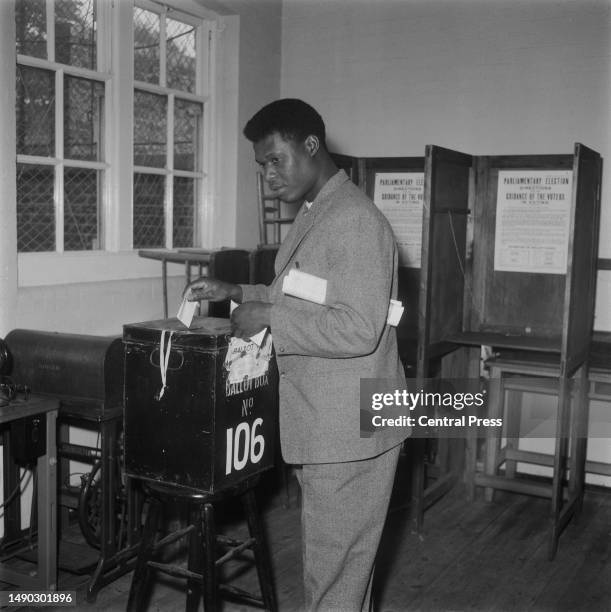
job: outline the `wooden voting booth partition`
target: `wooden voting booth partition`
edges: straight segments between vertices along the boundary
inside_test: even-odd
[[[417,377],[424,380],[429,374],[432,362],[457,348],[447,340],[448,334],[462,328],[464,288],[470,204],[470,192],[472,159],[469,155],[430,145],[425,150],[426,165],[425,200],[423,215],[421,271],[419,289]]]
[[[526,390],[556,386],[558,401],[553,457],[521,451],[512,443],[501,449],[501,433],[486,429],[484,470],[476,470],[477,429],[468,429],[467,475],[471,493],[475,485],[484,486],[490,499],[494,488],[544,496],[551,499],[550,559],[555,555],[561,530],[580,507],[583,495],[587,426],[587,363],[593,320],[602,162],[599,154],[577,143],[573,155],[529,155],[472,157],[472,173],[469,169],[469,157],[428,146],[427,151],[427,176],[421,277],[418,370],[421,376],[433,356],[454,343],[456,347],[477,347],[477,365],[481,346],[491,346],[498,356],[489,362],[490,376],[489,416],[504,417],[504,397],[520,375]],[[503,463],[513,467],[518,460],[552,467],[552,483],[544,485],[516,478],[513,468],[498,472]]]
[[[461,379],[469,377],[467,354],[445,339],[445,334],[461,322],[463,309],[463,294],[460,286],[446,282],[447,278],[463,279],[465,275],[465,251],[468,235],[472,156],[433,145],[427,145],[425,149],[425,174],[420,273],[417,304],[417,342],[416,373],[417,389],[423,389],[430,378]],[[424,510],[448,492],[461,478],[464,470],[464,440],[455,436],[445,436],[443,432],[439,432],[433,439],[438,450],[436,460],[430,468],[426,461],[425,439],[418,437],[412,442],[416,445],[413,488],[415,492],[413,513],[418,530],[422,527]],[[434,478],[429,485],[427,477],[429,471]]]
[[[408,377],[415,376],[416,348],[418,336],[418,306],[420,263],[420,250],[424,181],[424,157],[373,157],[360,160],[359,177],[359,185],[382,211],[388,219],[396,235],[399,251],[398,290],[397,299],[402,302],[405,310],[397,329],[397,337],[400,355]]]

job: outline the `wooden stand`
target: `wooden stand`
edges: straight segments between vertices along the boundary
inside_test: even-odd
[[[507,414],[504,434],[507,439],[505,446],[501,447],[502,429],[490,427],[485,429],[485,452],[483,473],[472,469],[471,484],[485,487],[485,496],[488,501],[492,501],[494,489],[498,489],[551,498],[551,529],[548,553],[551,560],[556,554],[559,535],[572,516],[579,512],[583,499],[588,421],[588,385],[586,364],[581,365],[571,378],[560,377],[559,364],[554,365],[548,360],[538,362],[532,359],[504,359],[500,357],[488,362],[490,373],[488,417],[501,419]],[[558,408],[554,438],[555,448],[553,456],[537,452],[521,450],[518,443],[521,434],[520,430],[521,396],[524,392],[554,394],[558,396]],[[552,467],[552,481],[548,483],[534,482],[530,479],[518,478],[516,466],[517,461]],[[505,464],[504,475],[500,475],[499,468]]]
[[[133,569],[141,525],[141,500],[129,479],[121,486],[121,451],[119,442],[123,423],[123,406],[105,409],[81,404],[61,403],[59,414],[60,431],[66,431],[69,425],[99,432],[100,440],[100,449],[74,444],[60,438],[59,453],[63,463],[70,459],[92,463],[93,469],[86,477],[86,484],[75,507],[83,533],[89,545],[99,549],[92,574],[87,586],[86,598],[89,603],[94,602],[100,589]],[[62,561],[65,565],[64,569],[78,573],[84,571],[70,565],[74,560],[69,556],[74,552],[65,544],[68,552]],[[101,466],[97,472],[95,465]]]
[[[260,512],[257,505],[254,487],[258,478],[256,477],[236,487],[212,494],[190,493],[168,484],[149,483],[144,486],[150,504],[126,609],[130,612],[144,612],[147,608],[147,597],[155,571],[159,571],[172,576],[186,579],[186,611],[197,611],[202,598],[206,612],[218,610],[220,595],[274,612],[278,609],[272,575],[271,564]],[[229,502],[241,497],[250,537],[238,540],[217,533],[215,517],[216,502]],[[251,551],[259,582],[260,596],[222,581],[220,569],[223,564],[236,558],[243,559],[246,550]],[[169,502],[180,503],[188,509],[188,524],[158,540],[157,535],[163,513],[164,505]],[[181,539],[188,539],[188,558],[187,567],[171,563],[158,562],[157,555],[169,545]]]

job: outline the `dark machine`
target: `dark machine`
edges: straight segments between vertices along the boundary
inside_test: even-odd
[[[9,333],[5,340],[7,370],[10,375],[10,383],[16,391],[23,390],[58,399],[60,403],[58,422],[58,448],[61,516],[63,528],[68,524],[69,509],[75,509],[85,540],[100,552],[92,554],[75,551],[65,542],[60,547],[60,566],[75,572],[90,572],[95,567],[87,592],[88,600],[93,600],[101,587],[130,569],[139,526],[132,507],[135,503],[123,480],[121,463],[122,449],[124,363],[121,336],[106,337],[17,329]],[[97,432],[98,443],[93,447],[70,442],[69,427],[77,427]],[[91,471],[81,476],[81,487],[69,486],[69,463],[71,459],[91,465]]]

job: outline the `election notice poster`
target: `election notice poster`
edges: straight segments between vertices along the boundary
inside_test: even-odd
[[[505,271],[552,274],[566,274],[572,190],[572,170],[529,171],[509,170],[499,171],[497,197],[494,266],[495,271]]]
[[[423,208],[424,180],[424,172],[379,172],[375,175],[374,194],[374,202],[387,218],[393,230],[398,247],[400,265],[408,267],[420,268],[421,262],[422,226]]]

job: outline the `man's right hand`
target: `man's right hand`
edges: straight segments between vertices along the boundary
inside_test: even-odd
[[[209,301],[220,301],[230,299],[238,303],[242,302],[242,288],[238,285],[206,277],[202,277],[188,284],[183,293],[183,297],[190,301],[208,300]]]

